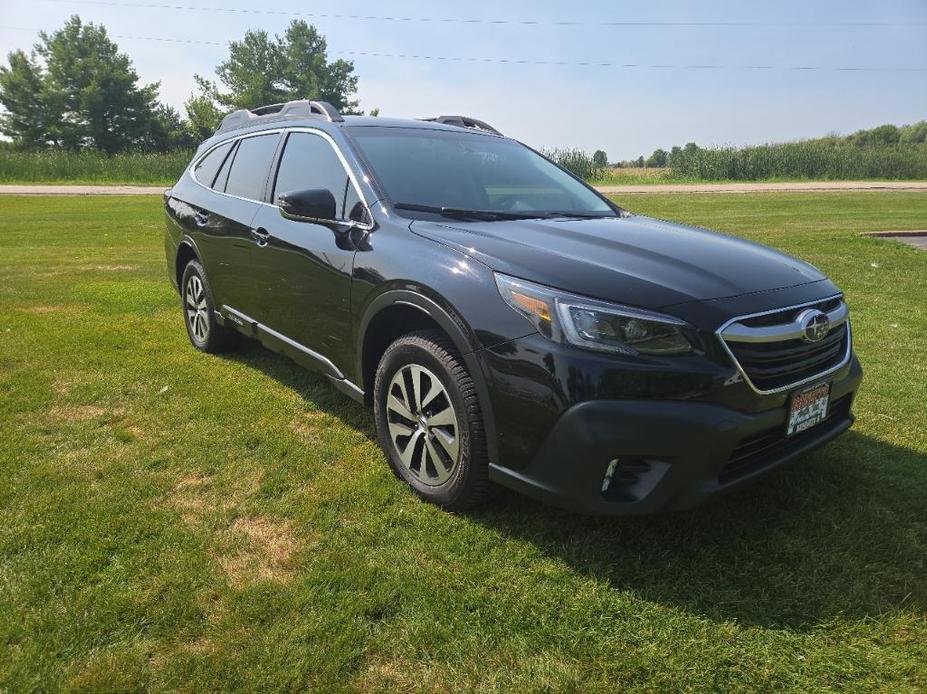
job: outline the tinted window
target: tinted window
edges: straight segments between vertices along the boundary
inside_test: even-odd
[[[291,133],[288,138],[281,159],[274,188],[274,200],[279,194],[307,189],[326,189],[332,192],[337,203],[337,211],[340,218],[344,218],[344,205],[346,192],[349,187],[349,178],[345,169],[330,143],[320,136],[308,133]],[[352,195],[351,206],[358,200],[351,185]]]
[[[198,182],[206,186],[212,186],[217,172],[225,160],[227,155],[231,148],[232,143],[227,143],[217,147],[198,162],[194,169],[194,175]]]
[[[235,156],[235,147],[233,146],[231,152],[226,156],[225,160],[216,177],[212,187],[216,190],[221,191],[225,190],[230,168]]]
[[[393,202],[479,210],[521,212],[580,212],[612,216],[616,213],[603,199],[556,166],[523,145],[512,140],[472,133],[435,130],[370,127],[355,127],[351,132]]]
[[[262,200],[264,188],[278,139],[277,134],[245,138],[241,140],[232,163],[225,191],[230,194],[254,200]]]

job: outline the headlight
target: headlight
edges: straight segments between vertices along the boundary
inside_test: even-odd
[[[589,349],[625,354],[672,355],[693,352],[694,329],[684,321],[657,313],[577,296],[523,280],[496,273],[495,278],[500,294],[511,307],[526,318],[545,336],[554,341],[565,342]]]

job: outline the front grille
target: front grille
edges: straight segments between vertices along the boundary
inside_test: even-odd
[[[758,327],[775,325],[789,322],[793,320],[800,312],[809,308],[815,308],[824,312],[829,312],[839,307],[842,302],[841,297],[834,297],[829,299],[808,305],[803,305],[796,308],[791,308],[742,319],[738,322],[751,327]]]
[[[791,437],[786,437],[784,424],[753,435],[740,442],[734,449],[719,475],[719,483],[724,484],[732,482],[746,475],[770,465],[825,431],[837,422],[847,419],[850,414],[852,395],[846,395],[830,404],[826,419],[819,424]]]
[[[728,347],[754,386],[761,390],[773,390],[811,378],[840,364],[846,355],[849,336],[847,324],[845,323],[833,328],[822,341],[811,343],[798,339],[773,342],[727,342]]]

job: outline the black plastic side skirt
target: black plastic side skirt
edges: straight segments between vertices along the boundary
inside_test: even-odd
[[[324,356],[280,333],[223,304],[221,311],[223,325],[231,325],[247,336],[256,338],[267,348],[287,356],[300,365],[311,370],[319,371],[329,377],[336,388],[356,401],[364,403],[364,392],[357,386],[348,380],[332,362]]]

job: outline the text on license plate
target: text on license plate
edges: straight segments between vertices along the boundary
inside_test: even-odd
[[[830,384],[826,383],[798,393],[793,396],[790,404],[786,434],[789,436],[806,430],[822,422],[826,418],[830,397]]]

